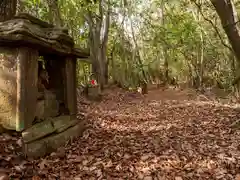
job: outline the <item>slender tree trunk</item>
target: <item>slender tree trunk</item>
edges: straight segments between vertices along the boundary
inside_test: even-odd
[[[163,84],[166,85],[168,84],[169,78],[169,69],[168,56],[167,49],[165,45],[163,45],[163,53],[162,51],[164,62],[164,80]],[[163,0],[161,3],[161,10],[162,10],[161,14],[162,16],[161,21],[161,25],[164,26],[165,22],[165,3]]]
[[[164,53],[164,85],[167,85],[169,80],[169,70],[168,61],[166,49],[164,48],[163,52],[164,51],[163,55]]]
[[[12,19],[12,17],[14,17],[16,13],[17,1],[18,0],[0,0],[0,22]]]
[[[202,27],[201,26],[199,32],[200,38],[199,57],[199,75],[200,87],[204,86],[203,85],[203,76],[204,74],[203,69],[204,69],[203,67],[204,63],[203,65],[204,61],[204,40]],[[199,10],[198,12],[198,21],[200,25],[201,23],[201,14]],[[200,5],[202,2],[202,0],[200,0]]]
[[[105,84],[108,84],[109,77],[108,72],[109,74],[109,66],[108,68],[109,65],[108,60],[105,64],[105,74],[104,72],[105,76],[104,74],[105,82]]]
[[[141,86],[142,90],[142,94],[146,94],[148,93],[147,84],[147,77],[146,73],[143,68],[143,62],[139,49],[135,35],[135,34],[134,30],[133,25],[131,20],[131,27],[132,35],[135,46],[136,51],[137,53],[137,57],[136,57],[138,61],[138,66],[139,64],[140,68],[143,78],[143,81],[142,79],[138,79],[140,80],[139,85]]]
[[[204,55],[204,51],[203,47],[204,45],[203,32],[201,28],[201,26],[198,32],[200,37],[200,43],[198,45],[198,49],[197,53],[196,62],[194,60],[194,67],[196,75],[195,80],[195,88],[201,88],[203,84],[203,67]],[[200,10],[201,9],[197,9],[197,13],[193,8],[192,13],[192,14],[196,22],[197,21],[200,25],[201,23],[201,18],[202,16]],[[198,0],[200,1],[196,1],[196,4],[202,4],[202,0]]]

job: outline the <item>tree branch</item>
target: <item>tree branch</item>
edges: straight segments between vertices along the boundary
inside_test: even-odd
[[[206,21],[210,23],[214,29],[218,36],[220,40],[223,45],[224,46],[230,50],[232,53],[233,51],[233,49],[225,43],[217,27],[211,20],[206,17],[205,16],[202,11],[201,7],[202,6],[195,1],[196,0],[191,0],[197,7],[200,13],[204,19]]]

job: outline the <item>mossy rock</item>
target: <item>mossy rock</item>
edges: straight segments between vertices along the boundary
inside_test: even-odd
[[[30,142],[35,141],[44,137],[48,135],[57,132],[55,133],[59,133],[76,124],[80,121],[75,119],[72,120],[70,116],[57,116],[59,117],[52,118],[48,118],[45,120],[39,123],[38,123],[27,129],[22,132],[22,136],[25,143],[29,143]]]
[[[27,157],[36,158],[42,157],[58,149],[59,147],[64,146],[67,141],[73,138],[75,138],[81,135],[83,135],[82,134],[86,127],[84,121],[78,121],[80,122],[62,132],[58,133],[54,133],[48,136],[38,140],[32,142],[26,143],[25,144],[23,148],[24,152]]]

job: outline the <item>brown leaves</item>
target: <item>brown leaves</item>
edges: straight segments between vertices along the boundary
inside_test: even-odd
[[[88,102],[80,106],[82,114],[88,121],[88,130],[85,131],[82,137],[63,148],[42,159],[31,161],[24,165],[22,173],[18,173],[16,166],[9,166],[11,171],[20,176],[24,175],[24,179],[30,178],[38,180],[38,178],[45,179],[133,179],[154,180],[223,179],[235,179],[239,180],[240,159],[239,144],[240,141],[239,130],[231,128],[231,124],[240,117],[239,113],[230,105],[226,106],[212,101],[199,101],[189,100],[186,92],[176,92],[172,90],[158,91],[149,92],[148,96],[143,96],[128,92],[117,90],[106,93],[102,102]],[[14,158],[10,156],[2,157],[7,164],[11,164]],[[8,152],[12,151],[16,146],[8,145]],[[24,173],[31,168],[32,172]],[[5,137],[5,141],[10,141],[8,137]],[[20,141],[16,144],[21,144]]]
[[[38,165],[40,169],[41,170],[45,169],[47,167],[48,163],[46,159],[43,159]]]
[[[183,180],[181,177],[177,176],[176,178],[175,176],[175,180]]]
[[[34,176],[33,175],[32,180],[40,180],[42,179],[38,176]]]

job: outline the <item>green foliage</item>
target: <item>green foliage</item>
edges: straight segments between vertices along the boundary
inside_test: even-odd
[[[149,82],[156,78],[162,80],[166,69],[166,63],[170,78],[177,77],[179,83],[193,81],[196,79],[202,79],[202,85],[211,86],[220,81],[225,88],[230,88],[235,73],[236,65],[232,53],[222,43],[228,44],[227,38],[223,31],[218,17],[208,1],[197,0],[200,5],[200,10],[195,4],[190,1],[185,0],[181,1],[174,0],[168,1],[149,0],[149,1],[140,0],[124,1],[111,0],[111,23],[108,41],[108,48],[107,53],[109,65],[109,74],[110,79],[119,83],[124,87],[135,86],[139,86],[139,81],[143,78],[142,69],[147,74]],[[99,3],[82,0],[59,0],[59,7],[64,24],[69,28],[71,35],[78,46],[87,47],[88,43],[89,27],[85,18],[86,12],[91,12],[98,16],[99,14]],[[25,10],[44,20],[48,20],[48,9],[46,4],[39,0],[27,0],[25,3]],[[79,82],[86,82],[91,70],[89,66],[85,64],[78,64]],[[137,45],[135,44],[131,27],[132,23]],[[139,59],[143,64],[139,64]]]

